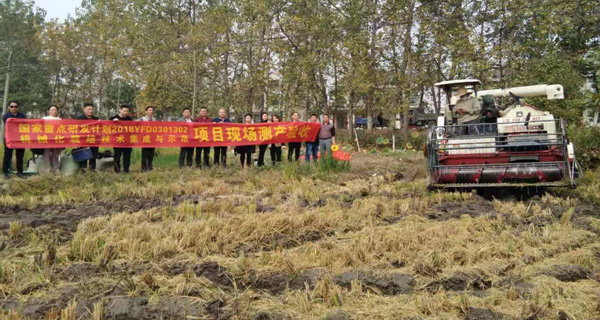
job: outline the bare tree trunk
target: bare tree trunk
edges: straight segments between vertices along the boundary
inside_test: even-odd
[[[410,105],[408,105],[410,100],[408,95],[410,92],[410,85],[412,81],[412,75],[413,71],[412,62],[413,55],[412,48],[412,42],[411,33],[413,24],[415,4],[415,1],[411,1],[409,5],[409,13],[404,38],[404,66],[406,77],[406,85],[405,87],[409,90],[403,90],[402,94],[403,98],[402,101],[406,104],[404,105],[403,120],[402,136],[406,139],[408,136],[409,114]]]
[[[197,53],[195,47],[192,52],[193,56],[193,78],[194,80],[193,85],[193,89],[192,110],[192,115],[196,116],[196,109],[198,101],[197,102],[198,92],[198,82],[197,61]]]
[[[5,113],[6,115],[6,110],[8,102],[8,97],[10,85],[10,79],[12,63],[12,58],[13,52],[11,49],[9,52],[7,68],[5,83],[3,102],[2,109],[2,115],[3,117]],[[0,137],[4,142],[4,122],[2,122],[1,127],[0,133]]]
[[[307,118],[310,113],[310,95],[308,94],[306,94],[305,103],[305,107],[304,116]]]
[[[424,112],[425,111],[423,107],[424,101],[424,95],[425,87],[423,86],[421,86],[420,94],[419,97],[419,101],[418,108]]]
[[[431,92],[433,105],[435,114],[439,114],[440,110],[439,106],[438,105],[438,99],[435,91],[435,87],[433,86],[431,86]]]
[[[348,122],[349,123],[348,128],[350,132],[351,136],[355,128],[354,111],[355,92],[356,91],[352,90],[349,95],[348,102],[349,109]]]
[[[369,68],[372,73],[376,72],[375,71],[375,49],[376,43],[375,43],[378,26],[377,15],[377,0],[374,1],[373,16],[373,20],[371,26],[370,34],[369,63],[370,63]],[[373,125],[372,114],[374,106],[375,85],[376,84],[372,83],[370,88],[367,93],[365,107],[366,107],[367,125],[367,130],[373,130]]]
[[[228,70],[229,64],[229,51],[228,49],[225,53],[224,58],[224,66],[223,75],[225,90],[224,89],[225,107],[229,114],[231,107],[230,90],[230,86]],[[226,39],[227,47],[231,46],[230,45],[230,31],[229,29],[226,33]]]
[[[319,79],[321,90],[321,95],[323,100],[322,105],[322,112],[325,114],[329,114],[331,110],[330,109],[329,105],[327,87],[324,75],[322,70],[319,70]]]

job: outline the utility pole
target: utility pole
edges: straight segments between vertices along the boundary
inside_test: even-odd
[[[11,68],[13,51],[11,49],[9,52],[8,60],[8,64],[6,74],[5,85],[3,101],[2,110],[2,117],[6,112],[7,105],[8,101],[8,98],[10,79]],[[3,142],[4,140],[4,123],[1,124],[0,137]]]

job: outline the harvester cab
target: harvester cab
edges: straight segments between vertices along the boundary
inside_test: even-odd
[[[435,85],[445,91],[448,103],[444,110],[444,115],[439,117],[437,126],[430,129],[427,145],[427,153],[429,169],[429,189],[446,188],[525,187],[575,187],[576,164],[573,145],[566,138],[564,121],[557,119],[551,114],[521,101],[524,97],[544,96],[548,99],[564,99],[564,94],[562,85],[540,85],[491,90],[477,90],[481,83],[475,79],[466,79],[440,82]],[[460,124],[455,107],[459,98],[452,92],[463,86],[470,93],[477,98],[481,109],[479,120]],[[507,99],[511,102],[501,106],[496,105],[496,99]]]

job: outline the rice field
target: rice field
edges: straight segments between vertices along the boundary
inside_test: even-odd
[[[600,319],[600,212],[600,172],[587,172],[577,190],[552,190],[540,196],[523,197],[507,194],[485,199],[472,192],[431,192],[426,189],[426,163],[421,152],[355,154],[349,167],[340,167],[285,164],[276,168],[252,168],[244,172],[231,155],[228,169],[177,169],[174,152],[165,151],[155,171],[148,173],[135,172],[128,175],[101,172],[69,177],[41,176],[0,181],[0,319],[419,319]]]

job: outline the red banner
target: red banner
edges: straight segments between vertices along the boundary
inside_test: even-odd
[[[22,149],[32,149],[99,146],[104,147],[198,147],[255,145],[279,143],[314,141],[320,129],[320,124],[301,122],[264,123],[248,125],[231,123],[160,122],[156,121],[115,121],[93,120],[61,120],[21,119],[9,118],[6,124],[5,141],[9,148]]]

